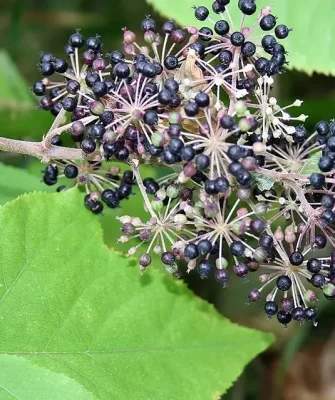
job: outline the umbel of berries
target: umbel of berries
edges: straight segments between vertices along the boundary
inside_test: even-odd
[[[285,44],[293,30],[279,19],[271,6],[261,9],[258,2],[253,0],[215,0],[209,7],[199,4],[189,9],[199,27],[191,26],[181,27],[172,19],[159,24],[151,15],[144,16],[137,33],[124,27],[121,47],[114,49],[105,48],[100,37],[84,37],[80,31],[74,32],[68,39],[62,56],[41,52],[38,67],[42,78],[31,88],[39,99],[41,109],[51,112],[56,118],[54,125],[43,140],[43,149],[60,156],[51,158],[43,173],[43,182],[59,191],[75,185],[83,192],[83,204],[94,214],[104,215],[108,209],[119,209],[137,193],[136,204],[143,204],[147,216],[125,215],[118,217],[121,225],[120,242],[129,244],[128,255],[138,257],[140,271],[144,272],[157,258],[165,270],[177,278],[183,276],[185,265],[188,273],[196,274],[204,281],[214,278],[220,287],[227,288],[233,278],[247,283],[249,275],[257,276],[258,282],[245,296],[246,303],[262,302],[265,315],[283,325],[309,323],[316,325],[318,321],[317,299],[320,295],[331,301],[335,298],[335,122],[321,120],[310,133],[303,124],[308,116],[296,112],[303,101],[280,105],[274,94],[275,75],[283,73],[288,62]],[[141,164],[152,165],[151,176],[143,178]],[[65,132],[73,142],[65,147],[62,137]],[[231,15],[239,15],[232,22]]]

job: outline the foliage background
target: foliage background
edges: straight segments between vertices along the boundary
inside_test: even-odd
[[[224,291],[214,282],[202,282],[194,274],[187,278],[189,287],[203,298],[214,304],[216,308],[234,321],[244,325],[275,333],[277,337],[276,344],[252,362],[224,398],[228,400],[260,400],[264,399],[283,400],[312,400],[317,399],[326,400],[335,399],[335,385],[334,308],[332,304],[319,304],[322,309],[321,324],[316,330],[309,325],[285,329],[266,319],[259,308],[245,305],[246,294],[253,285],[252,281],[245,284],[233,285]],[[121,28],[125,26],[139,33],[139,24],[145,14],[150,14],[159,20],[163,19],[143,0],[118,1],[114,0],[2,0],[0,4],[0,48],[6,50],[28,86],[40,77],[37,70],[38,54],[42,50],[61,55],[68,38],[75,28],[81,28],[84,35],[89,36],[99,33],[102,37],[106,51],[120,47]],[[46,113],[34,111],[34,104],[30,96],[22,93],[22,85],[18,85],[18,76],[12,81],[7,80],[13,70],[7,59],[0,56],[0,119],[1,135],[6,137],[39,139],[48,128],[51,119]],[[309,115],[307,125],[311,130],[319,119],[332,119],[335,114],[335,79],[321,74],[310,75],[293,70],[279,78],[276,88],[276,94],[281,104],[289,104],[297,98],[304,100],[303,113]],[[7,179],[5,171],[0,174],[0,198],[2,203],[31,188],[45,190],[37,179],[30,184],[18,175],[11,175],[11,180]],[[38,162],[29,158],[0,153],[0,161],[5,164],[23,168],[38,176],[41,166]],[[305,27],[306,44],[317,49],[319,40],[324,40],[322,34],[323,28],[327,23],[316,15],[309,23],[317,25],[318,29],[311,25]],[[109,214],[102,219],[105,243],[110,246],[115,245],[114,215]],[[290,3],[290,12],[297,15],[301,12],[299,1],[281,0]],[[325,64],[325,71],[330,71],[335,67]],[[335,13],[329,15],[329,21],[334,21]],[[309,35],[311,31],[316,32],[320,31],[320,35]],[[320,57],[317,52],[310,57]]]

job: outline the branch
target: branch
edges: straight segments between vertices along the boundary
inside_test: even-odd
[[[101,156],[99,152],[96,152],[88,156],[83,153],[81,149],[70,148],[50,145],[50,148],[46,148],[43,142],[38,142],[24,141],[4,138],[0,137],[0,150],[15,153],[33,156],[42,160],[42,162],[48,162],[53,159],[64,159],[79,160],[88,159],[94,161],[101,161]]]

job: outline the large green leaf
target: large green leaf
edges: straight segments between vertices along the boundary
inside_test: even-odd
[[[51,192],[55,191],[55,187],[51,187],[44,184],[41,180],[41,175],[35,175],[31,174],[23,169],[5,165],[0,163],[0,204],[4,204],[14,199],[21,194],[36,191],[46,191]],[[44,164],[40,164],[41,171],[44,167]]]
[[[242,371],[245,364],[271,343],[272,337],[266,334],[237,326],[218,314],[212,306],[196,297],[183,284],[162,272],[152,269],[142,277],[132,261],[107,250],[103,244],[101,229],[97,218],[83,208],[81,196],[75,188],[62,193],[50,194],[35,193],[23,196],[0,209],[1,234],[0,239],[1,268],[0,277],[0,354],[22,357],[37,366],[75,380],[97,399],[176,400],[212,400],[227,389]],[[33,395],[24,397],[25,400],[36,399]],[[83,399],[73,395],[72,400]]]
[[[309,73],[316,72],[335,75],[335,59],[333,56],[333,50],[335,46],[335,25],[333,21],[335,13],[335,2],[332,0],[312,1],[300,0],[274,0],[269,2],[268,0],[256,0],[258,10],[269,5],[273,5],[273,14],[279,17],[279,23],[283,23],[294,29],[290,34],[288,39],[284,41],[289,54],[290,67]],[[202,0],[197,3],[192,0],[146,0],[156,10],[165,16],[174,19],[182,25],[194,25],[199,27],[211,25],[210,21],[200,22],[195,19],[192,6],[197,5],[206,5],[211,11],[212,0]],[[238,0],[232,0],[228,8],[235,22],[235,26],[239,26],[242,15],[237,6]],[[246,18],[246,24],[253,25],[258,17],[252,16]],[[215,21],[219,19],[213,12],[212,14]]]
[[[42,134],[48,131],[52,123],[53,118],[50,113],[35,110],[37,103],[29,89],[29,85],[25,81],[8,54],[6,50],[0,49],[0,121],[1,131],[0,136],[18,139],[26,137],[34,137],[40,139],[42,138]]]
[[[6,50],[0,49],[0,109],[22,109],[31,109],[34,107],[35,103],[26,83],[12,61]]]
[[[95,400],[94,395],[86,390],[76,381],[65,376],[43,368],[35,364],[31,361],[22,357],[18,357],[13,355],[0,355],[0,396],[1,400],[25,399],[44,400],[71,400],[75,399],[88,400]]]

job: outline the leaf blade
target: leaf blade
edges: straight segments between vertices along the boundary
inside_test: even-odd
[[[99,399],[130,399],[135,393],[138,400],[162,400],[166,398],[204,400],[224,392],[243,370],[245,364],[271,343],[271,336],[237,326],[215,312],[213,307],[197,298],[180,282],[175,282],[168,276],[152,269],[142,278],[128,260],[113,252],[108,252],[102,243],[102,232],[97,220],[81,206],[81,197],[75,189],[57,194],[37,194],[25,195],[0,209],[0,223],[4,230],[0,238],[0,248],[3,263],[0,273],[0,322],[3,328],[0,338],[0,353],[19,355],[37,365],[75,380]]]
[[[285,24],[294,29],[290,34],[288,39],[283,42],[289,54],[289,68],[293,68],[311,74],[314,72],[330,75],[335,75],[335,61],[331,50],[335,45],[335,26],[332,22],[332,17],[335,12],[335,3],[331,0],[324,0],[321,8],[317,2],[307,2],[303,0],[296,0],[293,2],[289,0],[273,0],[273,14],[279,17],[279,23]],[[206,23],[197,21],[194,17],[192,9],[194,2],[193,0],[185,0],[181,2],[177,0],[146,0],[155,10],[163,15],[174,19],[181,25],[188,25],[200,27],[207,26]],[[236,26],[241,19],[241,14],[237,6],[228,5],[229,11]],[[269,5],[268,0],[257,0],[257,16],[261,9]],[[205,6],[211,11],[213,0],[205,0],[200,3]],[[247,24],[253,25],[256,19],[254,15],[246,18]],[[306,27],[308,27],[308,34],[313,40],[306,41]],[[227,18],[224,12],[223,17]],[[319,16],[315,20],[315,15]],[[318,53],[318,57],[314,56]]]

